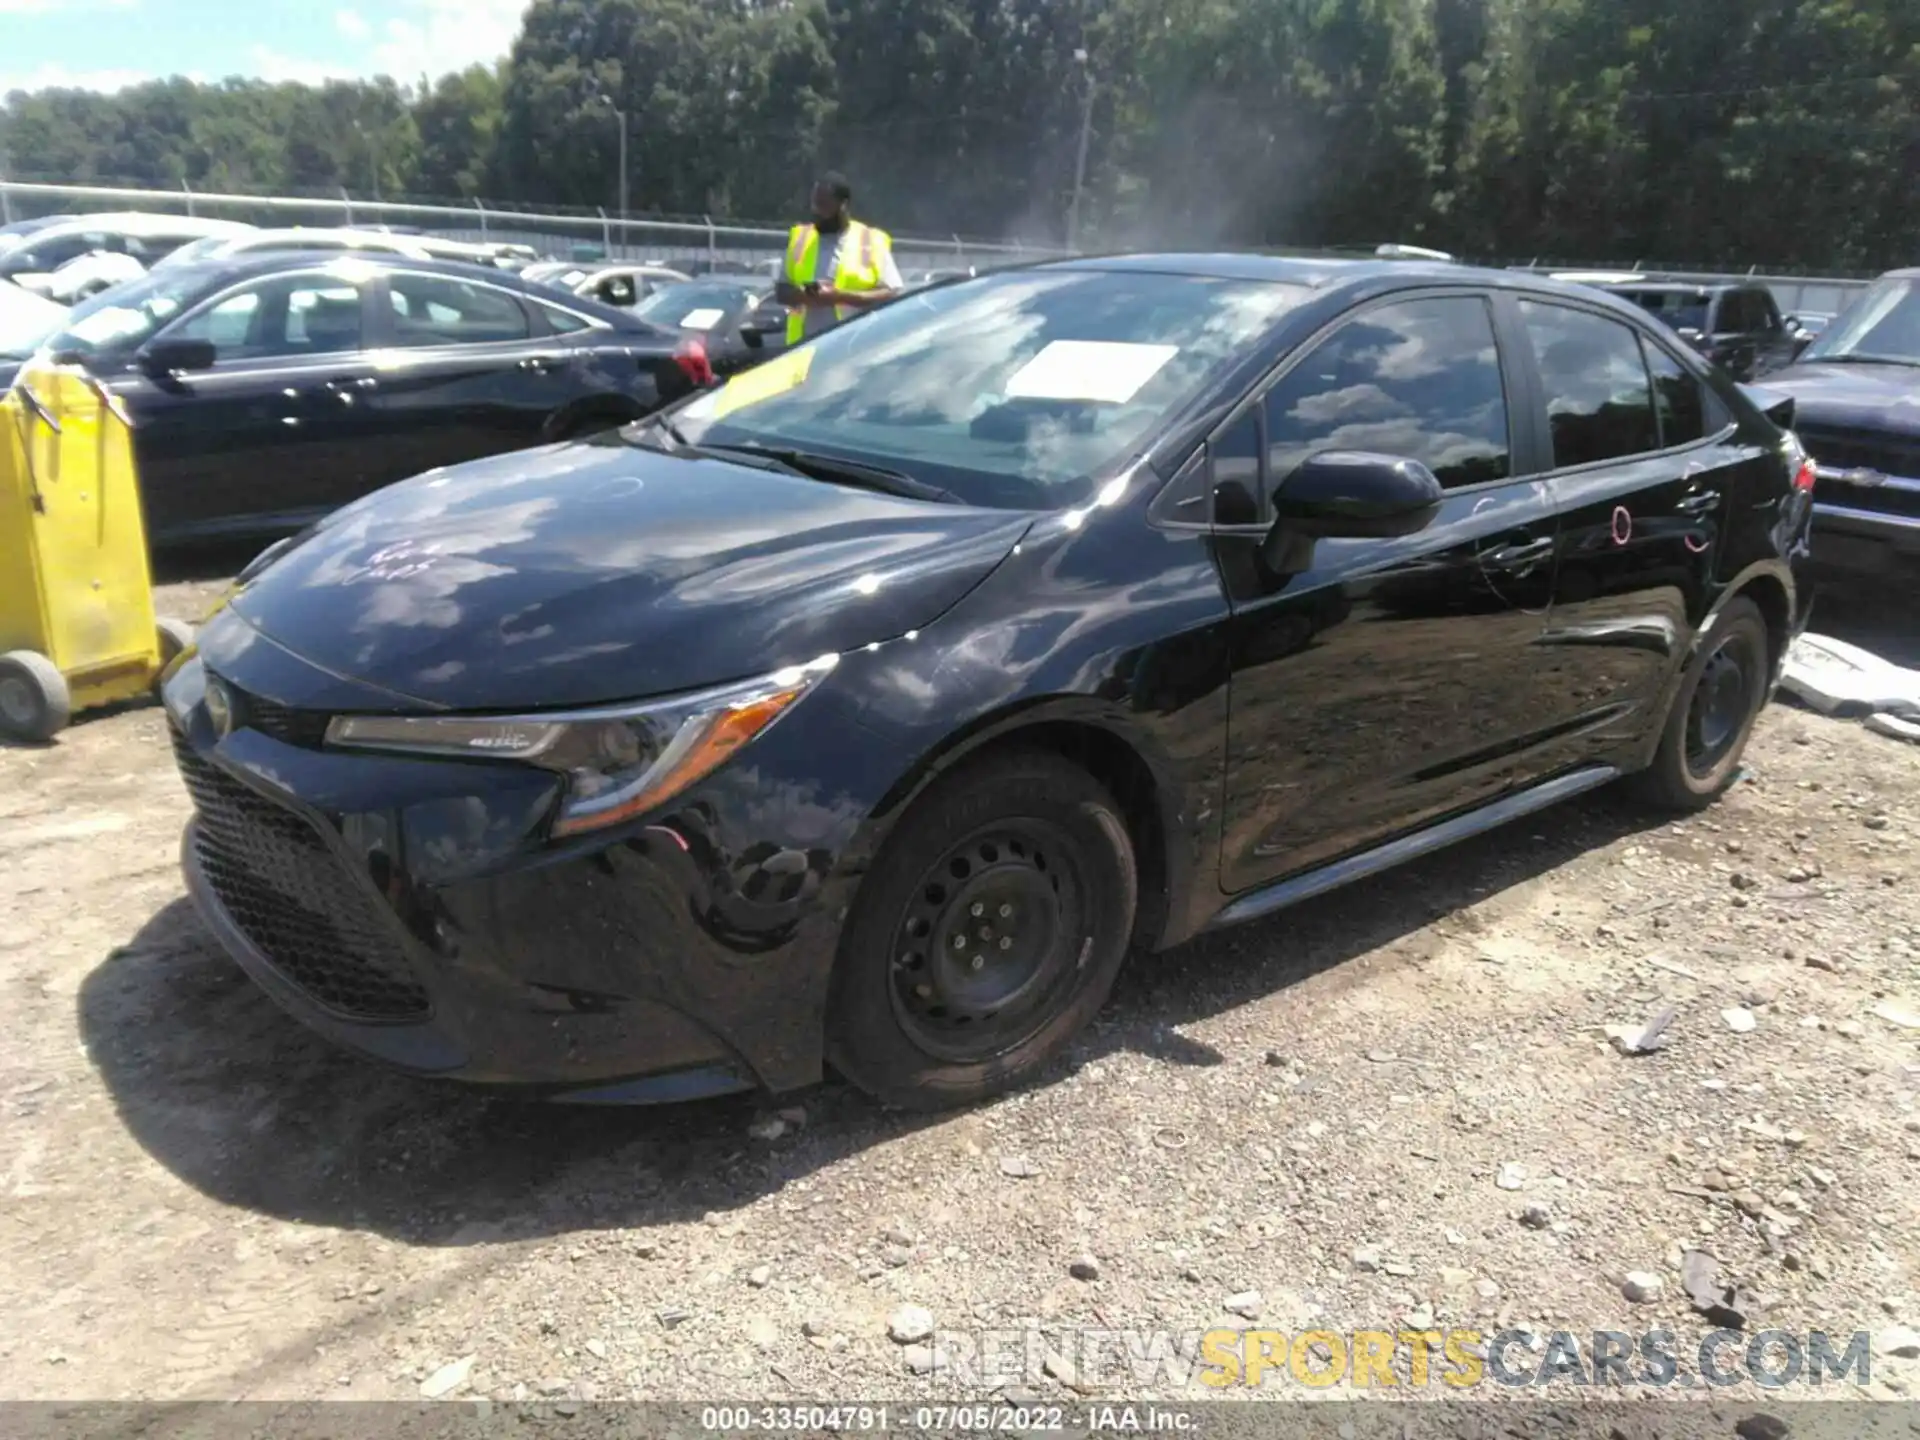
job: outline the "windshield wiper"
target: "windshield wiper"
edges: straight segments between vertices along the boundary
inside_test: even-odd
[[[963,504],[961,498],[950,491],[924,482],[902,472],[821,453],[792,448],[772,447],[749,442],[738,444],[711,444],[698,447],[706,451],[729,455],[744,455],[773,461],[812,478],[843,482],[897,496],[940,503]]]

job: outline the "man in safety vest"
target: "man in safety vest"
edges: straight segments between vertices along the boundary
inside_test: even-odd
[[[830,172],[816,183],[812,195],[813,222],[792,227],[782,277],[776,288],[777,298],[788,307],[787,341],[791,345],[824,332],[861,311],[891,298],[905,287],[892,254],[889,234],[850,217],[851,188],[844,176]]]

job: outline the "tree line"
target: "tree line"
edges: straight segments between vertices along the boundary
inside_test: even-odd
[[[851,176],[858,210],[899,231],[1060,241],[1082,173],[1081,238],[1086,245],[1362,245],[1401,240],[1476,255],[1868,271],[1920,259],[1920,5],[1908,0],[1048,0],[534,0],[501,64],[418,82],[159,81],[108,94],[63,90],[11,94],[0,108],[0,165],[13,178],[262,192],[451,197],[613,209],[622,112],[634,212],[767,220],[797,213],[813,174],[829,165]]]

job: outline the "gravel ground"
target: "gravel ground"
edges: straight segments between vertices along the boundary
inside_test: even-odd
[[[540,1107],[396,1077],[328,1048],[278,1012],[214,946],[181,894],[176,844],[188,807],[151,706],[87,719],[50,748],[0,750],[0,972],[11,1026],[0,1067],[0,1396],[8,1398],[532,1398],[565,1412],[595,1398],[978,1398],[954,1366],[984,1330],[1040,1337],[1003,1399],[1188,1398],[1216,1393],[1164,1367],[1098,1369],[1084,1331],[1527,1329],[1546,1358],[1555,1332],[1672,1330],[1683,1358],[1715,1326],[1876,1334],[1869,1395],[1896,1399],[1920,1384],[1920,1084],[1920,749],[1780,705],[1762,718],[1745,781],[1704,817],[1661,824],[1605,791],[1281,916],[1132,964],[1098,1023],[1044,1086],[974,1111],[926,1120],[883,1115],[837,1082],[796,1097],[621,1112]],[[192,612],[218,589],[219,564],[173,574],[162,609]],[[1623,1054],[1635,1031],[1672,1007],[1660,1049]],[[1275,1377],[1261,1395],[1336,1395]]]

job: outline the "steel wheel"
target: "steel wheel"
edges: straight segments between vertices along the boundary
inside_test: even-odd
[[[864,879],[841,939],[826,1017],[828,1057],[842,1075],[887,1104],[923,1110],[968,1102],[1010,1089],[1039,1073],[1098,1011],[1126,954],[1137,908],[1138,884],[1130,831],[1113,798],[1093,776],[1064,757],[1025,748],[986,755],[949,772],[914,803],[886,840]]]
[[[932,1057],[964,1063],[988,1059],[1017,1045],[1037,1027],[1061,989],[1070,984],[1083,941],[1084,881],[1072,856],[1073,847],[1056,828],[1038,820],[1020,820],[987,827],[950,848],[920,878],[895,937],[892,988],[895,1013],[914,1043]]]
[[[1710,775],[1744,733],[1753,709],[1753,693],[1759,681],[1760,658],[1753,654],[1744,634],[1731,634],[1710,654],[1693,692],[1687,711],[1685,756],[1688,769],[1696,778]]]

